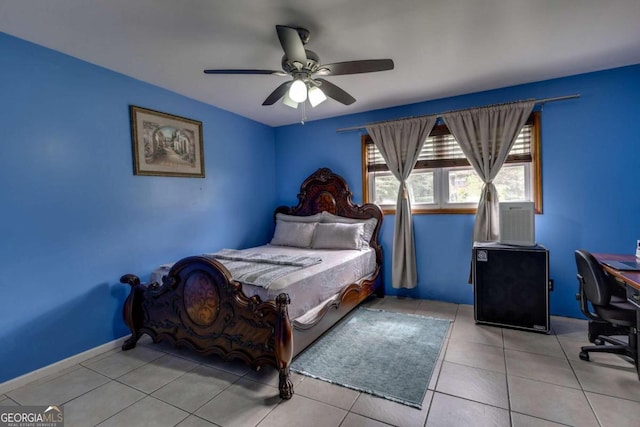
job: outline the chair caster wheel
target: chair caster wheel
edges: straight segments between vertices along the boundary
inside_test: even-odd
[[[584,361],[589,361],[589,356],[587,352],[581,351],[579,354],[579,358]]]
[[[605,342],[601,339],[596,339],[592,342],[596,345],[600,346],[605,344]]]

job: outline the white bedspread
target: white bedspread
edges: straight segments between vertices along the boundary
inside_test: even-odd
[[[288,310],[291,320],[299,317],[336,294],[345,286],[371,275],[376,270],[376,258],[375,251],[371,248],[364,250],[329,250],[305,249],[290,247],[266,245],[252,248],[251,251],[267,254],[278,254],[297,257],[318,257],[322,259],[320,263],[302,268],[278,278],[271,282],[268,288],[243,283],[243,290],[247,296],[257,295],[263,300],[273,299],[279,294],[284,292],[288,294],[291,300]],[[166,264],[151,273],[150,281],[162,282],[162,276],[166,275],[172,264]],[[221,264],[225,265],[228,261],[220,259]]]

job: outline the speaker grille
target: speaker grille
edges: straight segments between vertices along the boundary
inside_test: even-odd
[[[475,321],[549,332],[548,274],[548,251],[543,250],[502,249],[475,247],[474,252],[473,266],[475,311]]]

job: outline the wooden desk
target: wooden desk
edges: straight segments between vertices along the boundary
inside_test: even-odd
[[[627,271],[617,270],[607,265],[602,263],[602,261],[610,260],[638,262],[634,255],[607,254],[597,253],[599,254],[593,254],[603,267],[606,272],[624,282],[627,286],[627,294],[629,302],[640,308],[640,271]],[[633,293],[629,293],[630,289]],[[638,298],[634,298],[634,296],[638,296]]]
[[[624,271],[615,269],[603,263],[603,261],[611,260],[622,261],[637,261],[635,255],[608,254],[603,253],[593,253],[594,256],[602,266],[605,271],[625,284],[626,290],[627,300],[637,308],[636,313],[636,334],[638,346],[638,359],[636,362],[636,369],[640,380],[640,272],[636,271]]]

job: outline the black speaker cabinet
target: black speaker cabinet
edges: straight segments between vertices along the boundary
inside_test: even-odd
[[[508,327],[547,333],[550,331],[549,305],[549,292],[551,288],[549,277],[549,251],[541,245],[522,247],[489,243],[475,243],[473,249],[472,269],[474,290],[474,318],[477,323]]]

